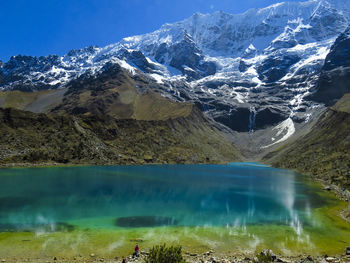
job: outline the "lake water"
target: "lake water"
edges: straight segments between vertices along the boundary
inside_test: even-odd
[[[310,250],[322,253],[327,251],[326,241],[330,239],[337,244],[336,248],[330,247],[335,252],[350,243],[350,235],[349,226],[338,218],[329,216],[331,208],[339,204],[334,198],[304,180],[304,177],[287,170],[277,169],[253,163],[235,163],[224,165],[160,165],[138,166],[73,167],[18,169],[0,169],[0,249],[7,246],[6,252],[16,250],[12,246],[21,239],[21,247],[39,246],[37,253],[57,250],[60,242],[64,248],[68,241],[72,250],[82,250],[94,243],[101,253],[117,253],[118,249],[122,251],[134,241],[144,242],[143,246],[149,246],[160,241],[183,244],[189,249],[228,249],[227,244],[231,240],[231,245],[241,249],[240,245],[245,244],[244,249],[251,250],[266,246],[271,247],[285,253],[307,246]],[[47,240],[52,240],[51,247]]]

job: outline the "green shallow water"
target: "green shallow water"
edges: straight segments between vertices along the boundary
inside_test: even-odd
[[[143,249],[162,242],[180,244],[188,251],[202,252],[212,249],[221,253],[244,252],[252,252],[266,248],[288,255],[303,254],[340,254],[350,242],[350,225],[337,216],[338,211],[346,206],[343,202],[338,201],[331,195],[320,190],[317,186],[305,181],[304,177],[287,170],[277,169],[253,163],[234,163],[226,165],[174,165],[78,167],[14,169],[0,169],[0,254],[9,257],[16,255],[27,257],[75,256],[93,253],[106,257],[129,254],[137,241]]]

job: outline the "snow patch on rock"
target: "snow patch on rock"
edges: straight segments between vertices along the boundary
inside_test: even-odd
[[[276,141],[271,144],[261,147],[263,148],[267,148],[277,144],[285,141],[292,136],[295,132],[295,128],[293,120],[290,117],[272,129],[273,130],[277,130],[276,137],[283,135],[283,137]],[[276,138],[272,138],[272,141],[276,140],[274,139]]]

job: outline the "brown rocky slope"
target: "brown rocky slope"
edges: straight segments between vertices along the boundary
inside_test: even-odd
[[[63,163],[80,164],[140,164],[149,162],[154,163],[201,163],[240,160],[240,154],[230,142],[214,127],[210,125],[201,112],[194,108],[189,116],[159,121],[142,121],[130,119],[119,120],[109,116],[97,115],[86,116],[82,115],[78,116],[51,114],[39,114],[13,109],[0,109],[0,129],[2,136],[0,136],[0,164],[25,164],[29,165],[38,164]]]
[[[315,178],[321,179],[344,188],[350,189],[350,94],[347,94],[332,107],[331,107],[321,116],[317,122],[307,134],[295,141],[291,142],[268,154],[262,160],[274,166],[296,170],[304,174],[308,174]]]
[[[154,163],[200,163],[234,161],[241,160],[241,155],[222,130],[227,134],[228,130],[203,115],[193,104],[173,101],[158,94],[160,86],[152,80],[141,74],[134,75],[122,68],[116,64],[111,64],[99,75],[84,75],[68,84],[64,89],[53,91],[27,92],[12,91],[0,93],[0,130],[0,164],[27,165],[59,163],[78,164],[131,164]]]

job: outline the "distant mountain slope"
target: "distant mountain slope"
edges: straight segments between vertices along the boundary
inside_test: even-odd
[[[65,93],[61,103],[51,108],[51,112],[63,113],[77,115],[75,114],[96,115],[108,115],[118,119],[155,120],[165,120],[173,118],[184,117],[189,116],[193,109],[193,104],[189,103],[182,103],[171,100],[162,96],[161,95],[156,83],[152,80],[140,74],[136,77],[121,67],[117,64],[109,64],[107,69],[93,76],[88,75],[84,75],[75,80],[71,81],[67,86],[67,92]]]
[[[155,163],[200,163],[232,161],[240,161],[241,157],[237,149],[222,134],[218,129],[211,125],[201,112],[194,108],[188,116],[160,121],[139,121],[130,119],[118,120],[109,116],[87,116],[81,115],[77,116],[50,114],[39,114],[13,109],[0,109],[0,131],[2,135],[0,139],[0,165],[28,165],[57,163],[62,164],[130,164]]]
[[[36,92],[26,92],[17,90],[0,92],[0,107],[5,108],[12,108],[34,112],[36,113],[49,111],[53,107],[61,103],[65,93],[68,89],[58,89],[54,90],[43,90]]]
[[[135,76],[117,64],[109,64],[107,69],[95,75],[86,74],[71,82],[63,89],[33,92],[9,91],[0,93],[0,126],[0,132],[4,135],[0,139],[0,164],[17,163],[35,164],[40,163],[115,164],[139,164],[147,162],[158,163],[199,163],[233,161],[241,160],[241,155],[225,134],[225,129],[207,117],[193,104],[186,102],[177,102],[160,95],[157,85],[153,81],[142,75]]]
[[[345,32],[338,37],[327,56],[316,87],[316,92],[311,95],[311,99],[324,103],[328,105],[336,104],[332,106],[320,117],[316,123],[306,135],[281,147],[277,150],[266,155],[264,160],[271,163],[275,166],[294,169],[302,173],[308,174],[314,177],[320,178],[343,187],[350,189],[350,93],[344,94],[350,91],[350,26]]]
[[[311,99],[324,103],[329,106],[332,105],[346,93],[350,93],[350,27],[348,27],[346,31],[339,36],[335,42],[326,58],[325,63],[323,67],[317,84],[315,88],[316,92],[311,96]]]
[[[103,47],[89,47],[78,50],[73,50],[61,57],[53,55],[45,57],[15,56],[8,61],[0,64],[0,90],[18,90],[27,91],[64,88],[72,81],[83,75],[96,75],[107,69],[106,65],[110,63],[118,64],[135,76],[146,75],[158,85],[163,95],[181,101],[193,101],[202,110],[216,120],[237,131],[247,131],[275,125],[290,118],[295,122],[301,122],[310,117],[310,108],[318,105],[307,97],[313,92],[326,57],[336,38],[348,27],[350,19],[350,8],[347,0],[311,0],[303,2],[288,2],[276,4],[262,9],[253,9],[241,14],[234,15],[221,12],[210,14],[195,14],[189,18],[173,24],[166,24],[156,31],[148,34],[126,38],[118,43]]]
[[[25,92],[16,90],[0,92],[0,107],[7,108],[12,108],[29,111],[37,113],[47,113],[51,112],[63,114],[78,115],[108,115],[114,118],[119,119],[152,120],[165,120],[173,118],[184,117],[188,116],[192,112],[194,104],[187,102],[177,102],[161,95],[161,89],[162,87],[146,76],[142,74],[136,75],[132,74],[118,64],[109,63],[105,65],[105,70],[93,75],[84,74],[68,83],[64,89],[44,90],[33,92]]]
[[[334,106],[324,113],[309,133],[303,137],[280,148],[280,149],[265,156],[264,160],[278,167],[293,169],[305,174],[308,174],[314,177],[319,178],[346,188],[350,190],[350,94],[347,94]]]

